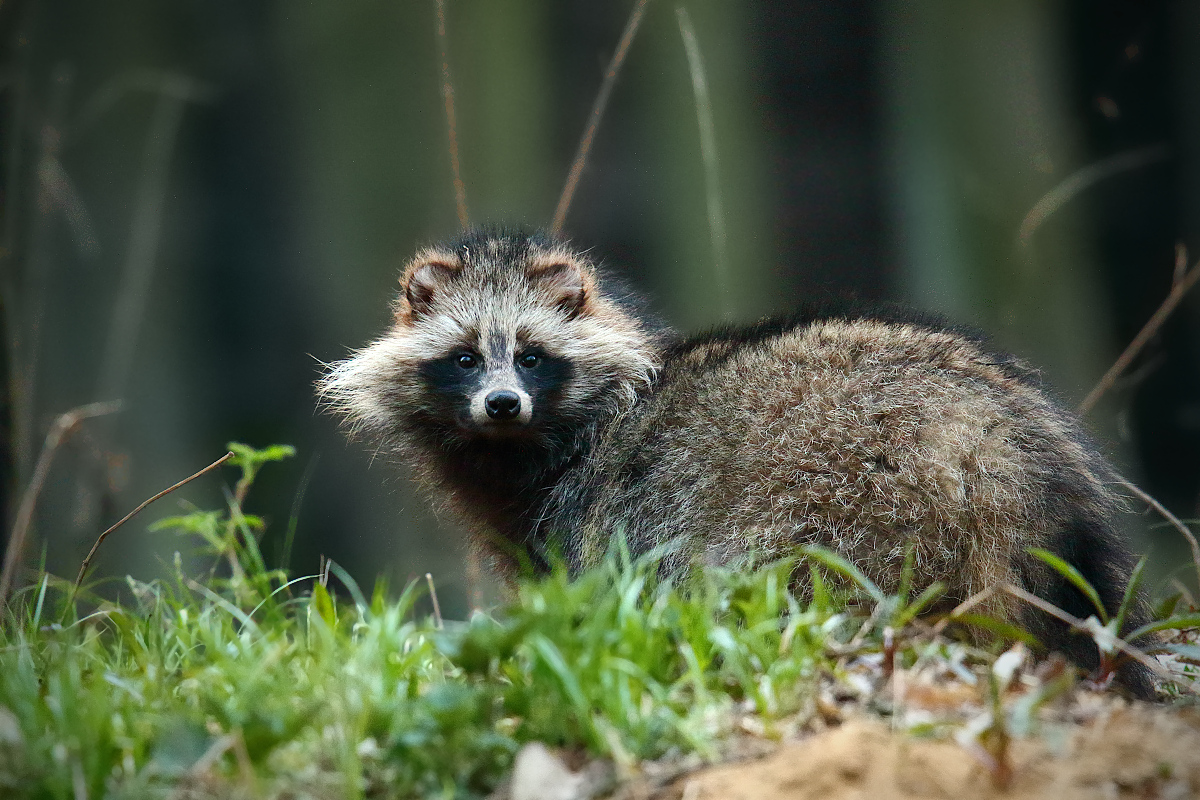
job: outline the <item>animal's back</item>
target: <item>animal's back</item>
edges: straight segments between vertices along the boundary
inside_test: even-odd
[[[558,486],[549,507],[551,528],[568,532],[566,549],[580,567],[595,561],[619,533],[636,552],[674,541],[670,562],[678,570],[691,563],[726,564],[750,557],[769,558],[793,554],[796,544],[817,544],[841,552],[887,591],[897,589],[907,548],[913,547],[916,569],[926,582],[943,581],[949,600],[960,600],[1004,581],[1049,594],[1085,617],[1087,610],[1056,586],[1054,576],[1025,552],[1035,546],[1059,551],[1082,535],[1098,537],[1106,555],[1096,579],[1119,590],[1128,572],[1127,556],[1106,522],[1113,509],[1104,462],[1084,443],[1074,423],[1035,386],[1021,364],[993,354],[965,335],[933,326],[866,319],[832,320],[731,331],[684,342],[669,353],[653,391],[600,441],[592,457]],[[985,606],[1009,620],[1023,616],[1006,594],[999,593]]]

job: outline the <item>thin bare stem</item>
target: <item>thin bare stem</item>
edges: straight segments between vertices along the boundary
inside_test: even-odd
[[[554,214],[551,231],[555,235],[561,233],[563,225],[605,109],[621,67],[636,33],[649,0],[637,0],[631,12],[617,47],[609,64],[599,91],[592,108],[588,124],[581,139],[568,177]]]
[[[1188,291],[1200,280],[1200,263],[1197,263],[1180,279],[1175,282],[1167,297],[1110,368],[1079,405],[1077,410],[1079,414],[1086,415],[1127,369],[1174,311]]]
[[[161,491],[143,502],[100,535],[84,560],[74,584],[74,591],[78,590],[90,567],[93,558],[104,540],[111,534],[155,501],[220,466],[234,456],[233,452],[229,452],[206,467],[186,478]]]
[[[976,606],[989,599],[1001,588],[999,584],[993,584],[962,601],[932,627],[932,632],[936,635],[940,635],[951,622]]]
[[[46,480],[55,454],[62,442],[72,434],[82,421],[89,418],[114,413],[120,409],[120,402],[102,402],[90,404],[73,409],[59,416],[50,427],[29,483],[24,491],[7,545],[2,573],[0,573],[0,606],[4,605],[15,577],[17,567],[22,558],[25,540],[31,523],[37,500]]]
[[[701,51],[687,10],[681,6],[676,8],[676,14],[688,61],[694,96],[699,128],[702,161],[704,165],[708,219],[715,263],[715,284],[720,300],[723,315],[727,318],[732,316],[727,256],[725,220],[719,178],[719,167],[712,108]]]
[[[1066,623],[1076,630],[1088,632],[1089,628],[1085,621],[1072,615],[1051,603],[1008,582],[1001,587],[1004,591],[1025,602]],[[1157,675],[1167,681],[1177,683],[1176,678],[1156,660],[1148,656],[1114,635],[1113,645],[1122,652],[1145,666]]]
[[[442,69],[442,90],[448,129],[448,144],[454,185],[457,213],[461,227],[465,229],[469,227],[469,217],[466,199],[465,184],[462,178],[458,145],[453,83],[451,77],[448,55],[445,6],[445,0],[435,0],[437,20],[437,34],[440,48]]]
[[[1040,198],[1027,214],[1019,227],[1018,242],[1023,247],[1028,247],[1035,232],[1050,216],[1079,194],[1097,183],[1125,172],[1141,168],[1167,159],[1171,154],[1168,146],[1160,144],[1116,155],[1085,167],[1073,173]]]
[[[1118,481],[1122,487],[1134,494],[1157,512],[1183,535],[1191,549],[1193,561],[1196,568],[1198,577],[1200,577],[1200,543],[1190,529],[1177,517],[1152,496],[1128,480],[1122,478]]]
[[[431,573],[426,573],[425,577],[429,588],[434,614],[436,626],[439,630],[443,629],[443,620],[434,582]]]

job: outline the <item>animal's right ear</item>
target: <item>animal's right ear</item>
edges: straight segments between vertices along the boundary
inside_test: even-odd
[[[434,260],[418,260],[409,266],[401,280],[403,296],[407,309],[400,309],[413,317],[420,316],[428,312],[439,293],[443,291],[448,283],[459,271],[459,266],[447,262]]]

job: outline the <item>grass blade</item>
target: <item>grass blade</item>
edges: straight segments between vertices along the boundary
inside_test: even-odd
[[[1182,629],[1200,627],[1200,613],[1181,615],[1162,620],[1155,621],[1139,627],[1122,638],[1128,642],[1132,642],[1144,635],[1160,631]]]
[[[1078,569],[1058,556],[1044,549],[1036,548],[1027,548],[1027,552],[1045,563],[1076,586],[1091,602],[1098,612],[1098,616],[1102,623],[1107,624],[1109,620],[1108,612],[1104,607],[1096,590],[1078,570]]]
[[[1128,612],[1138,600],[1138,594],[1143,576],[1143,571],[1148,559],[1144,555],[1136,564],[1131,574],[1119,609],[1116,618],[1116,628],[1119,633],[1124,627]]]
[[[885,593],[857,567],[841,555],[833,551],[822,547],[811,545],[806,545],[799,548],[802,555],[813,559],[849,579],[859,586],[877,603],[882,603],[886,598]]]

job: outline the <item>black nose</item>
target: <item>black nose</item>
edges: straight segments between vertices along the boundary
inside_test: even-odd
[[[485,399],[486,410],[489,417],[497,421],[509,420],[519,415],[521,402],[519,395],[509,390],[497,390],[488,394]]]

